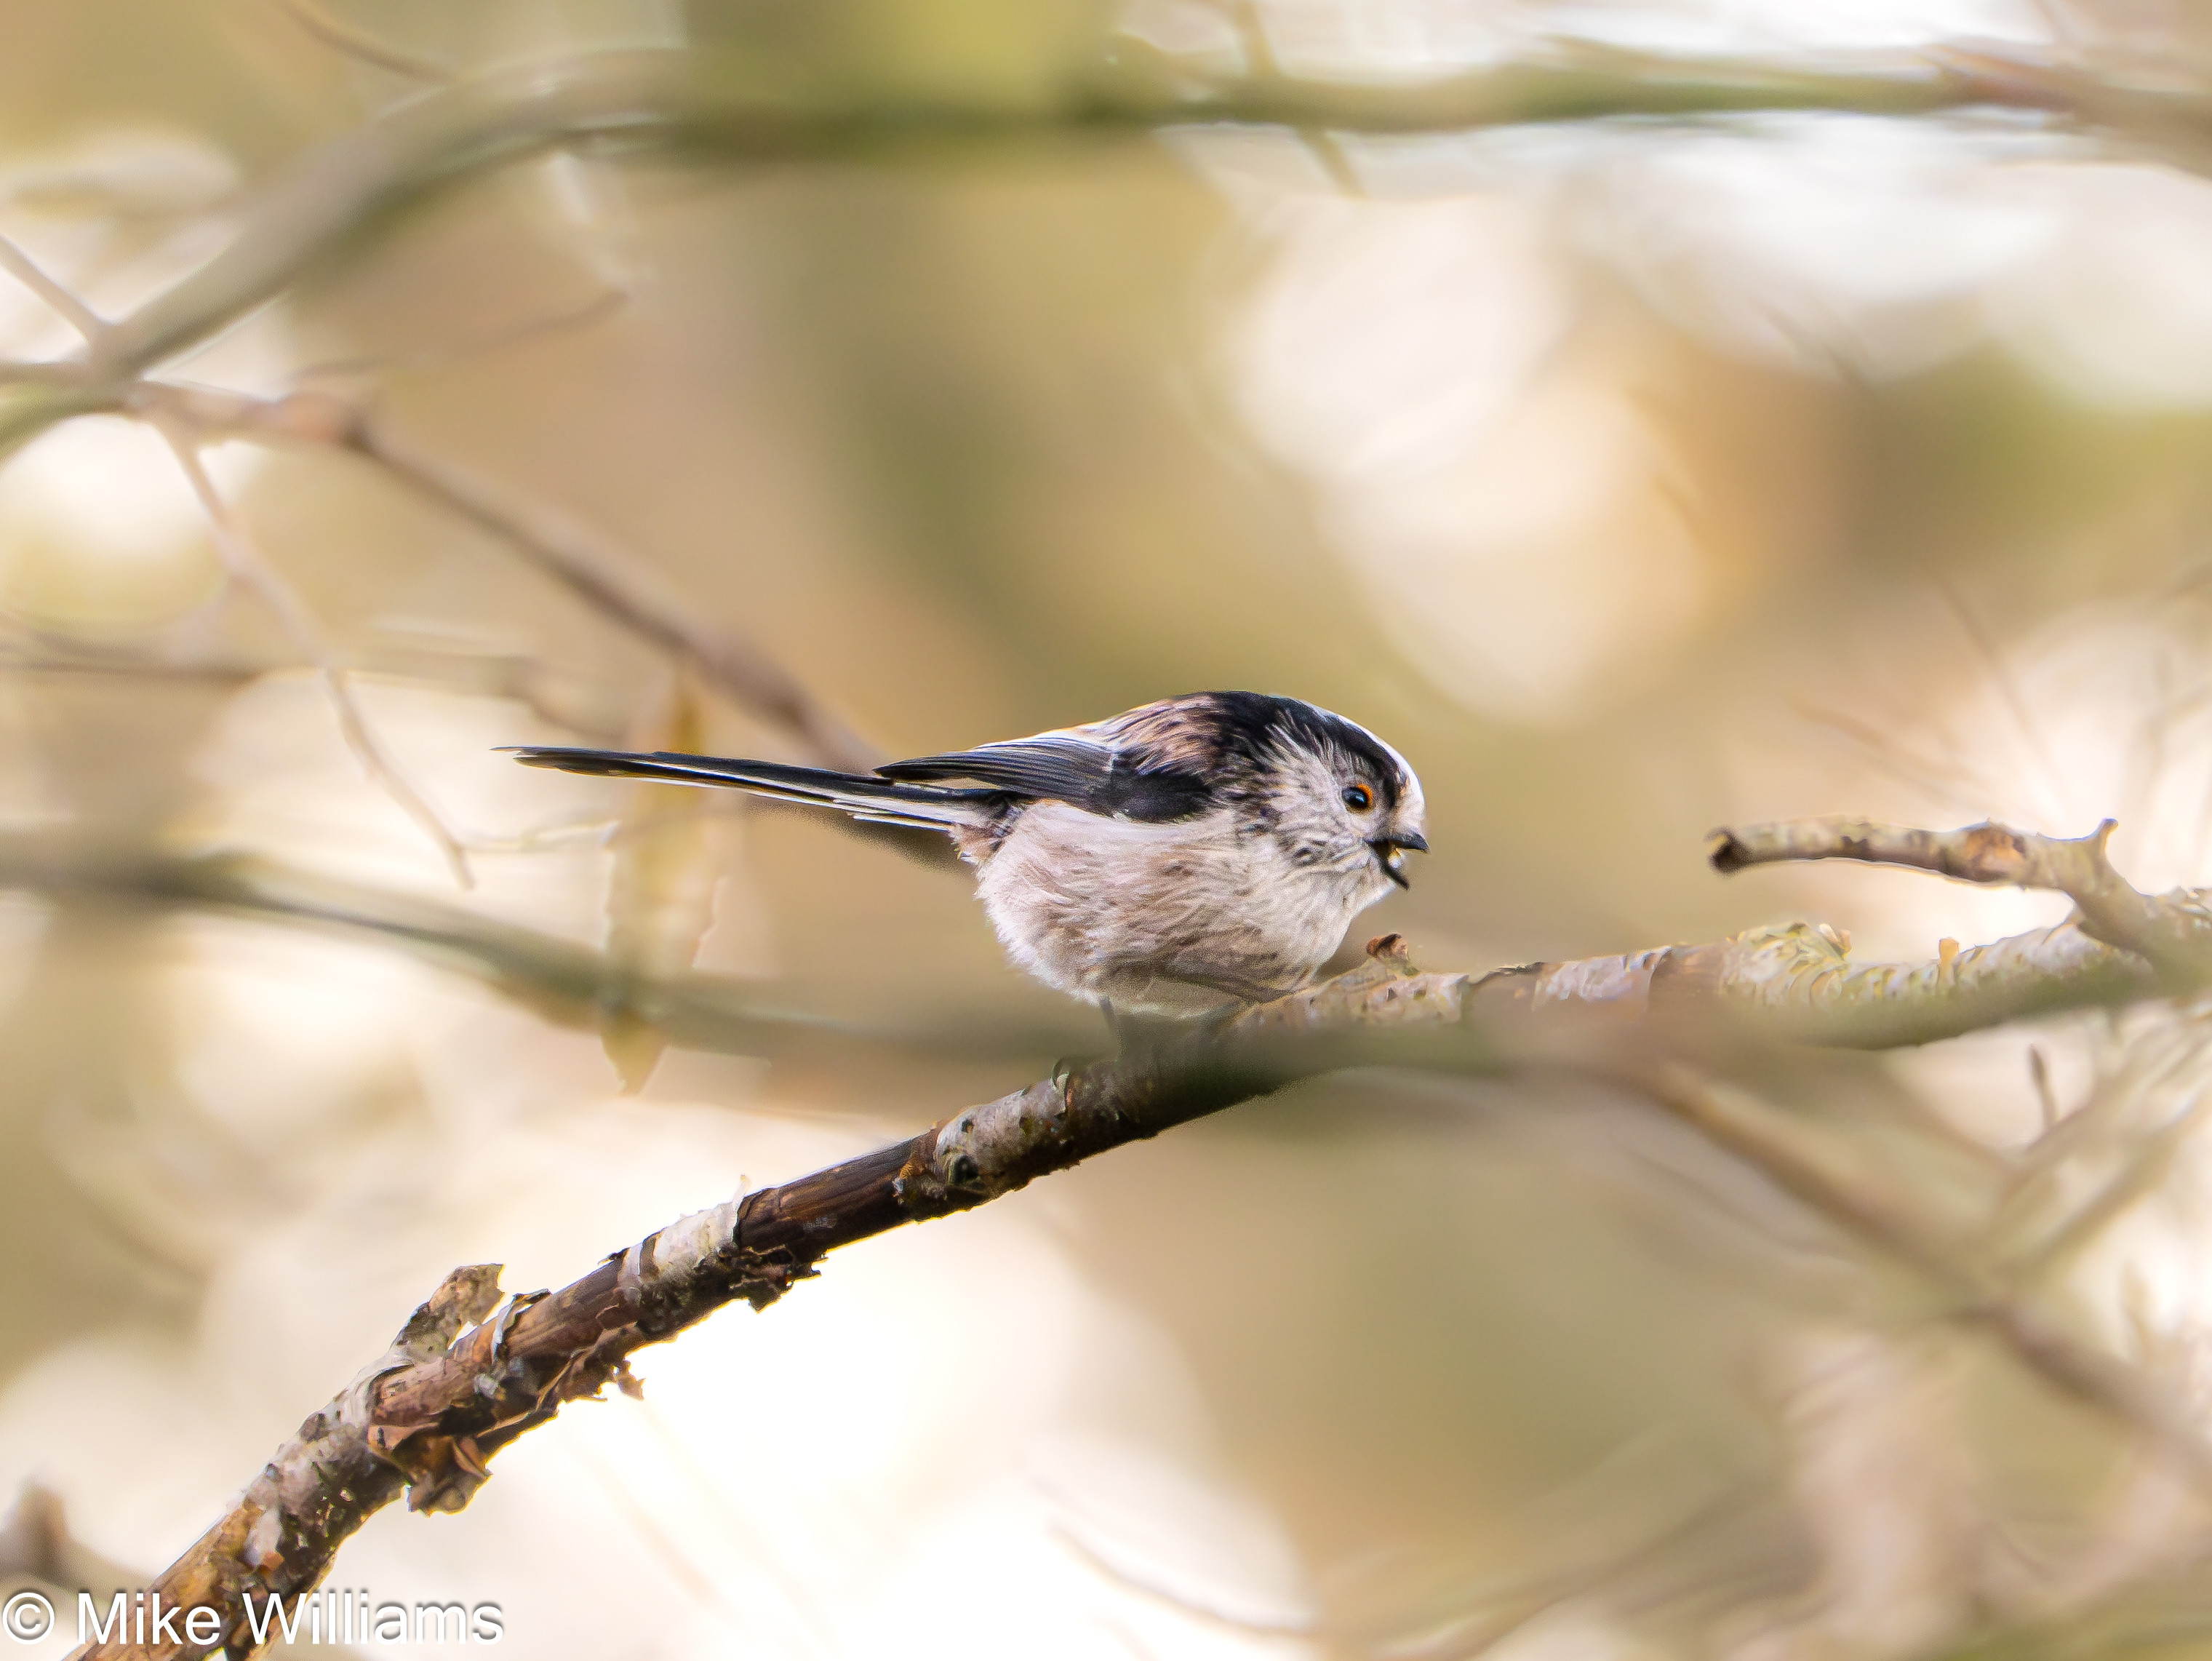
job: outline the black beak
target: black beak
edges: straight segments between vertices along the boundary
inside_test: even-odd
[[[1414,830],[1375,838],[1370,844],[1386,877],[1402,889],[1409,889],[1410,885],[1401,868],[1403,850],[1429,852],[1429,846],[1422,835]]]

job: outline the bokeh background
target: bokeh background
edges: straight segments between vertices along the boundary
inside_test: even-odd
[[[968,0],[325,1],[10,0],[0,8],[0,231],[105,315],[121,315],[221,248],[288,161],[422,96],[428,76],[609,48],[721,49],[1037,116],[976,143],[805,162],[568,154],[483,172],[361,239],[167,374],[258,395],[313,386],[363,400],[412,447],[594,526],[690,615],[752,640],[884,757],[967,746],[1206,686],[1293,692],[1384,733],[1423,774],[1436,852],[1358,934],[1402,930],[1425,967],[1465,969],[1628,950],[1799,916],[1848,930],[1861,957],[1912,958],[2058,921],[2065,903],[1863,867],[1713,875],[1701,843],[1716,824],[1840,811],[1946,827],[1986,816],[2069,836],[2117,817],[2116,861],[2143,888],[2212,880],[2212,187],[2191,128],[2118,141],[2021,114],[1837,113],[1553,123],[1376,138],[1253,127],[1063,131],[1054,89],[1121,57],[1229,88],[1286,76],[1373,88],[1583,51],[1729,57],[1757,76],[1975,52],[2167,94],[2212,77],[2203,15],[2180,4]],[[1363,1074],[1248,1105],[961,1217],[853,1249],[767,1315],[733,1311],[641,1359],[645,1399],[577,1407],[510,1449],[462,1516],[380,1515],[340,1558],[337,1585],[502,1605],[510,1653],[538,1657],[1872,1657],[2212,1651],[2206,1506],[2189,1477],[1944,1316],[1926,1289],[1656,1115],[1585,1086]],[[502,1262],[511,1289],[559,1284],[672,1216],[880,1144],[1106,1043],[1097,1023],[1006,969],[961,874],[802,815],[514,769],[497,745],[610,741],[788,757],[793,740],[459,518],[336,450],[222,444],[206,461],[258,554],[294,587],[392,765],[466,849],[472,886],[349,747],[297,632],[235,579],[173,455],[149,428],[103,414],[54,427],[0,466],[0,1483],[58,1499],[61,1579],[147,1575],[175,1555],[456,1262]],[[702,1054],[538,1011],[405,940],[42,879],[57,850],[157,862],[218,852],[739,987],[817,1035],[794,1060]],[[1973,1148],[2018,1148],[2056,1109],[2193,1110],[2202,1062],[2190,1012],[2066,1019],[1889,1058],[1865,1075]],[[2186,1137],[2054,1286],[2069,1317],[2195,1401],[2208,1289],[2205,1148]],[[27,287],[0,277],[0,344],[18,359],[65,355],[74,337]]]

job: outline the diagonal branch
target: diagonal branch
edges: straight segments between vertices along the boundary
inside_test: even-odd
[[[220,435],[266,445],[336,448],[360,456],[408,487],[507,544],[525,560],[569,589],[593,611],[689,667],[737,704],[787,734],[810,764],[854,772],[868,770],[881,757],[823,705],[799,679],[740,634],[704,621],[677,597],[653,583],[627,549],[568,514],[519,498],[460,467],[417,451],[368,419],[357,403],[335,393],[303,391],[275,399],[148,380],[133,388],[127,408],[177,439],[186,433],[204,442]]]
[[[489,1476],[487,1459],[505,1444],[611,1384],[634,1391],[629,1357],[735,1301],[765,1310],[840,1246],[985,1203],[1086,1159],[1326,1070],[1382,1062],[1496,1073],[1513,1053],[1495,1028],[1536,1022],[1537,996],[1485,1004],[1480,979],[1416,973],[1395,935],[1370,943],[1370,961],[1339,979],[1036,1083],[945,1119],[901,1143],[688,1216],[622,1250],[564,1289],[497,1301],[495,1268],[458,1269],[387,1352],[302,1426],[225,1515],[155,1584],[164,1603],[211,1609],[234,1654],[252,1653],[255,1608],[265,1634],[269,1598],[296,1599],[321,1584],[344,1539],[404,1490],[413,1510],[461,1510]],[[1955,1317],[1984,1323],[2038,1375],[2176,1451],[2199,1476],[2212,1474],[2212,1451],[2150,1378],[2077,1340],[2045,1311],[1999,1296],[1954,1264],[1938,1235],[1845,1168],[1807,1154],[1781,1117],[1664,1062],[1646,1075],[1649,1097],[1833,1221],[1932,1276],[1951,1294]],[[1522,971],[1521,995],[1550,983],[1553,1017],[1580,1014],[1564,972]],[[216,1640],[138,1650],[92,1645],[80,1659],[128,1654],[166,1660],[214,1649]],[[1585,977],[1599,1007],[1613,979]],[[1578,1022],[1581,1065],[1591,1064],[1587,1024]]]
[[[416,451],[366,419],[351,423],[343,444],[418,492],[507,543],[529,562],[564,585],[600,614],[670,654],[747,709],[794,736],[810,763],[837,770],[866,771],[881,758],[814,698],[804,684],[746,639],[702,623],[694,610],[653,587],[626,551],[568,514],[514,497],[466,471]]]
[[[909,1033],[862,1027],[831,1018],[776,1007],[744,981],[699,972],[653,975],[623,969],[597,949],[450,906],[341,880],[248,855],[217,853],[184,855],[114,854],[85,847],[79,837],[0,834],[0,889],[28,889],[65,901],[91,901],[211,911],[308,929],[373,937],[444,970],[467,976],[555,1025],[590,1031],[623,1019],[647,1025],[679,1047],[784,1062],[939,1056],[1030,1060],[1081,1040],[1070,1032],[1010,1028]]]
[[[1809,1208],[1924,1278],[1948,1300],[1951,1318],[1986,1328],[2031,1371],[2067,1395],[2105,1412],[2177,1457],[2198,1482],[2212,1487],[2212,1444],[2181,1401],[2154,1378],[2075,1336],[2051,1310],[2008,1291],[2003,1284],[1973,1265],[1967,1242],[1944,1238],[1893,1192],[1844,1161],[1820,1159],[1785,1116],[1737,1089],[1713,1084],[1681,1065],[1668,1064],[1656,1069],[1650,1099],[1765,1175]]]
[[[97,342],[109,326],[69,288],[46,272],[12,240],[0,235],[0,269],[15,278],[64,319],[88,344]]]
[[[458,838],[399,768],[369,724],[316,618],[295,589],[258,553],[215,485],[200,456],[200,439],[176,419],[156,419],[153,423],[169,445],[210,524],[217,548],[229,579],[257,594],[319,674],[344,740],[373,782],[437,844],[456,880],[465,888],[473,884],[467,856]]]
[[[228,1640],[233,1655],[252,1653],[256,1610],[265,1634],[269,1597],[296,1598],[320,1584],[344,1540],[404,1490],[412,1510],[459,1511],[488,1477],[485,1460],[507,1442],[609,1384],[635,1390],[628,1357],[738,1300],[765,1310],[835,1249],[902,1226],[967,1210],[1105,1150],[1144,1138],[1364,1052],[1360,1035],[1455,1026],[1461,1010],[1446,977],[1414,975],[1393,935],[1363,969],[1154,1050],[1127,1054],[1060,1074],[947,1120],[901,1143],[785,1184],[734,1198],[655,1232],[560,1291],[498,1300],[496,1267],[459,1269],[405,1326],[392,1347],[300,1427],[222,1518],[154,1584],[162,1604],[216,1610],[216,1635],[143,1646],[94,1642],[79,1658],[132,1657],[144,1661],[206,1655]]]

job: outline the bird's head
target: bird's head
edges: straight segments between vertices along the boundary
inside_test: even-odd
[[[1297,700],[1239,695],[1252,706],[1224,708],[1220,716],[1231,731],[1243,727],[1244,742],[1230,745],[1249,757],[1249,794],[1266,830],[1279,838],[1295,864],[1372,878],[1376,896],[1384,891],[1383,881],[1409,886],[1403,867],[1405,853],[1427,851],[1425,800],[1418,777],[1398,752],[1363,727],[1344,718]]]

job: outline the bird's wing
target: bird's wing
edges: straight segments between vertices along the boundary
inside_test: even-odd
[[[692,786],[735,788],[771,799],[839,809],[860,820],[939,830],[985,824],[1002,815],[1009,803],[1009,792],[1001,788],[951,788],[763,761],[704,757],[675,752],[636,753],[571,747],[509,746],[522,764],[585,774],[652,780]]]
[[[1207,779],[1194,770],[1146,765],[1139,757],[1075,733],[1049,733],[1030,738],[988,745],[974,749],[885,764],[879,770],[884,777],[902,781],[969,779],[1020,797],[1060,801],[1095,813],[1149,822],[1168,822],[1200,813],[1211,805],[1212,792]]]

